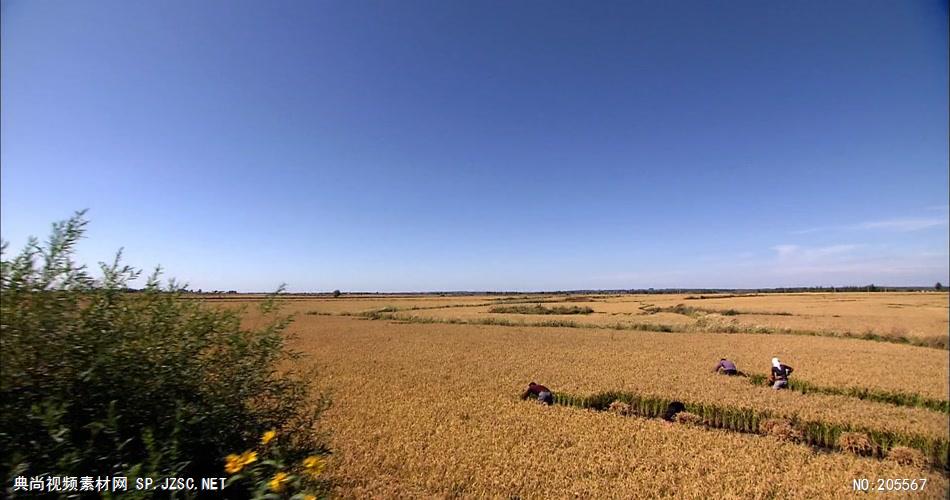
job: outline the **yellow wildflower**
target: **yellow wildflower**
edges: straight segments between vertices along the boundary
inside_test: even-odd
[[[313,476],[317,476],[321,474],[324,469],[326,464],[324,460],[320,456],[316,455],[312,455],[307,457],[303,460],[302,464],[304,468],[309,474]]]
[[[235,474],[239,472],[247,465],[251,464],[257,460],[257,453],[253,451],[248,451],[239,455],[235,454],[231,454],[227,455],[225,469],[228,474]]]
[[[268,483],[270,489],[275,492],[279,492],[283,490],[284,484],[288,479],[288,475],[283,472],[277,472],[273,477]]]
[[[275,438],[277,434],[275,430],[272,429],[267,431],[262,435],[261,442],[262,445],[266,445]]]
[[[227,473],[231,474],[235,474],[241,471],[244,465],[242,459],[242,455],[233,454],[229,454],[226,458],[226,462],[225,469]]]

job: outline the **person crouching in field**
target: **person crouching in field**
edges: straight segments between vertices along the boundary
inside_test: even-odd
[[[737,368],[734,362],[725,358],[721,358],[718,364],[713,368],[713,373],[719,373],[730,376],[743,375]]]
[[[788,378],[793,371],[792,367],[782,364],[776,356],[772,360],[772,367],[769,382],[774,390],[784,389],[788,387]]]
[[[531,397],[535,397],[538,401],[547,405],[553,405],[553,393],[545,386],[531,382],[526,390],[522,395],[521,399],[525,400]]]
[[[661,416],[662,419],[667,422],[672,422],[678,413],[687,411],[686,410],[685,404],[679,401],[673,401],[668,404],[666,409]]]

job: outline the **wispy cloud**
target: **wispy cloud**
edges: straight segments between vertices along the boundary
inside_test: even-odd
[[[896,218],[887,220],[864,222],[858,226],[862,229],[881,229],[899,231],[903,232],[908,231],[914,231],[932,227],[945,225],[948,223],[947,219],[937,218]]]
[[[798,245],[785,244],[781,245],[772,246],[772,250],[776,251],[780,258],[787,257],[795,254],[800,248]]]
[[[804,247],[792,244],[773,245],[772,250],[776,251],[777,257],[781,260],[788,260],[792,259],[806,261],[810,261],[822,258],[849,254],[861,247],[861,245],[853,244],[841,244],[819,247]]]
[[[898,284],[925,284],[931,281],[946,279],[948,271],[947,253],[942,251],[913,252],[859,244],[839,244],[827,246],[808,246],[793,244],[783,244],[770,247],[774,253],[771,261],[762,262],[758,278],[771,282],[793,284],[848,284],[876,282]]]
[[[940,218],[930,217],[924,218],[919,217],[915,218],[895,218],[880,220],[868,221],[856,224],[832,226],[822,226],[793,231],[792,234],[806,234],[819,232],[869,230],[874,230],[904,232],[916,231],[940,226],[944,226],[948,224],[948,218]]]
[[[798,235],[815,233],[820,232],[838,230],[842,230],[847,228],[847,226],[821,226],[819,227],[815,227],[797,230],[791,231],[791,234],[795,234]]]
[[[946,283],[950,280],[946,250],[931,250],[917,251],[896,249],[888,246],[849,243],[821,246],[811,246],[804,244],[785,243],[771,246],[766,250],[755,252],[756,257],[748,260],[735,258],[735,254],[725,254],[719,262],[698,261],[675,263],[646,263],[640,272],[634,271],[602,274],[591,277],[594,286],[605,288],[687,287],[706,288],[732,287],[741,288],[830,285],[858,285],[872,283],[880,285],[927,285],[938,281]]]

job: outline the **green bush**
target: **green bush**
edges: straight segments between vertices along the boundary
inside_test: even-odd
[[[159,282],[160,269],[154,272],[143,290],[132,294],[127,286],[140,272],[120,263],[121,251],[111,264],[100,263],[102,278],[94,279],[72,259],[86,224],[82,211],[67,221],[54,224],[50,239],[42,245],[33,237],[21,253],[8,261],[4,242],[0,270],[0,451],[0,480],[10,489],[14,477],[43,475],[94,476],[159,477],[167,476],[224,477],[225,456],[253,448],[264,432],[274,430],[281,436],[282,450],[288,462],[328,453],[315,426],[327,401],[311,391],[311,375],[291,368],[300,355],[287,347],[285,330],[291,318],[281,316],[273,296],[261,306],[264,326],[252,329],[241,327],[241,312],[215,309],[181,295],[182,288],[171,281],[163,287]],[[320,489],[318,480],[308,485]]]

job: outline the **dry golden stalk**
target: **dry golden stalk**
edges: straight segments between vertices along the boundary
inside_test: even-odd
[[[685,412],[680,412],[675,415],[674,420],[677,423],[688,425],[699,425],[702,423],[702,419],[700,416],[684,411]]]
[[[926,467],[929,462],[926,456],[918,450],[904,446],[895,446],[887,454],[886,459],[902,465],[907,465],[919,467]]]
[[[874,450],[874,446],[867,434],[856,432],[845,432],[840,435],[837,442],[838,446],[842,449],[859,455],[868,455],[872,454]]]

